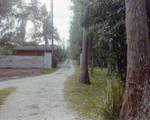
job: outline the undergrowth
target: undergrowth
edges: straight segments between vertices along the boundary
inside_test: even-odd
[[[14,87],[11,87],[7,88],[0,90],[0,105],[2,105],[6,99],[8,95],[12,93],[14,91],[15,91],[16,88]]]
[[[117,119],[118,116],[120,111],[123,99],[124,89],[121,84],[120,80],[113,78],[108,77],[110,76],[106,76],[106,69],[103,69],[102,71],[98,68],[94,68],[94,74],[90,75],[90,80],[92,84],[90,85],[86,85],[79,82],[80,69],[76,62],[74,60],[74,65],[76,69],[76,74],[75,74],[68,78],[68,79],[65,83],[65,87],[64,91],[65,95],[65,98],[68,102],[69,107],[75,110],[76,111],[78,111],[79,115],[86,117],[86,119],[99,120],[113,120]]]

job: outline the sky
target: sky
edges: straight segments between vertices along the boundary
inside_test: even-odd
[[[69,21],[71,20],[72,12],[73,11],[69,10],[69,6],[70,6],[73,4],[69,1],[71,0],[53,0],[53,6],[54,22],[54,26],[58,27],[57,28],[61,39],[64,39],[67,43],[67,41],[69,37]],[[51,8],[50,4],[51,0],[39,0],[39,3],[40,1],[43,5],[45,3],[48,10],[49,12],[50,10],[50,6]]]

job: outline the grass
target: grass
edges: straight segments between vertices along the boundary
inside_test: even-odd
[[[8,95],[9,95],[13,92],[14,92],[16,88],[14,87],[8,87],[10,88],[6,88],[2,90],[0,90],[0,105],[2,105],[6,99]]]
[[[114,120],[118,118],[119,112],[121,108],[123,98],[124,90],[120,83],[120,80],[112,78],[111,78],[108,76],[106,76],[106,69],[101,70],[97,68],[94,68],[94,74],[90,75],[90,80],[92,84],[90,85],[86,85],[79,82],[80,69],[76,62],[74,60],[76,71],[77,71],[76,74],[75,74],[68,78],[68,79],[65,83],[65,88],[64,90],[65,98],[68,102],[69,107],[78,112],[79,114],[87,119],[98,120]]]
[[[59,66],[57,67],[52,69],[42,70],[38,71],[38,73],[40,73],[49,74],[57,71],[57,70],[61,68],[61,66]]]
[[[68,69],[71,68],[71,67],[67,65],[68,66],[64,66]]]
[[[62,67],[61,64],[62,64],[66,61],[64,60],[62,61],[61,61],[57,64],[60,64],[55,68],[51,69],[43,70],[38,71],[38,73],[50,74],[57,71],[58,70]]]

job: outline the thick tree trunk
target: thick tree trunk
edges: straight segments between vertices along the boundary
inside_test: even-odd
[[[88,71],[88,39],[86,35],[86,28],[85,30],[86,27],[87,26],[83,27],[83,35],[82,50],[82,61],[81,68],[81,72],[79,80],[80,82],[86,84],[90,84],[89,76]]]
[[[79,80],[81,83],[88,84],[92,84],[90,82],[88,70],[88,39],[86,33],[87,28],[88,30],[89,24],[88,19],[88,15],[86,17],[86,21],[84,22],[83,29],[83,35],[82,50],[82,59],[81,63],[82,61],[81,66],[81,72]],[[89,13],[89,7],[88,7],[84,10],[86,11],[87,9],[87,13]]]
[[[127,41],[128,48],[127,55],[127,71],[126,86],[123,104],[122,107],[119,118],[119,120],[149,120],[150,118],[150,74],[149,61],[150,63],[149,56],[149,42],[148,31],[147,22],[146,11],[145,0],[125,0],[126,6],[126,21]]]

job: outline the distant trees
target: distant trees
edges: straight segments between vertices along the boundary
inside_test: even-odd
[[[88,64],[92,65],[91,66],[91,74],[93,71],[93,66],[103,66],[104,63],[109,65],[108,66],[108,74],[111,75],[115,75],[119,76],[125,83],[126,71],[126,51],[127,47],[126,42],[125,19],[125,9],[124,0],[107,0],[103,1],[91,0],[73,0],[71,1],[75,4],[70,8],[73,10],[74,14],[71,24],[70,29],[70,42],[72,54],[72,58],[78,59],[80,52],[81,54],[82,42],[82,34],[83,36],[82,28],[84,24],[85,21],[88,20],[88,26],[89,26],[86,30],[86,35],[88,39],[89,45],[88,53],[89,55],[88,60]],[[89,6],[89,11],[88,16],[86,11],[88,10],[87,5]],[[73,48],[78,48],[78,51],[77,49]]]
[[[71,53],[70,54],[71,58],[76,59],[79,61],[79,57],[81,52],[82,52],[82,43],[83,33],[83,29],[81,25],[81,21],[82,15],[81,10],[82,12],[82,8],[81,4],[78,3],[80,2],[74,1],[73,0],[74,6],[71,6],[72,11],[73,9],[74,15],[72,21],[70,23],[70,31],[69,29],[70,36],[69,41],[70,45],[70,49]]]
[[[49,45],[49,41],[51,40],[51,15],[50,11],[47,11],[47,9],[45,5],[41,5],[38,0],[31,0],[31,2],[27,3],[26,3],[22,0],[2,0],[0,3],[0,35],[1,33],[0,42],[0,46],[6,46],[10,48],[10,47],[18,45],[29,45],[30,43],[33,45],[39,45],[39,43],[44,41],[45,42],[45,46]],[[54,39],[56,40],[60,40],[60,38],[56,27],[54,27]],[[32,27],[31,31],[26,31],[28,22],[32,23],[33,25],[33,29]],[[27,39],[29,40],[27,41],[26,41]],[[27,42],[29,41],[30,39],[30,42]]]

